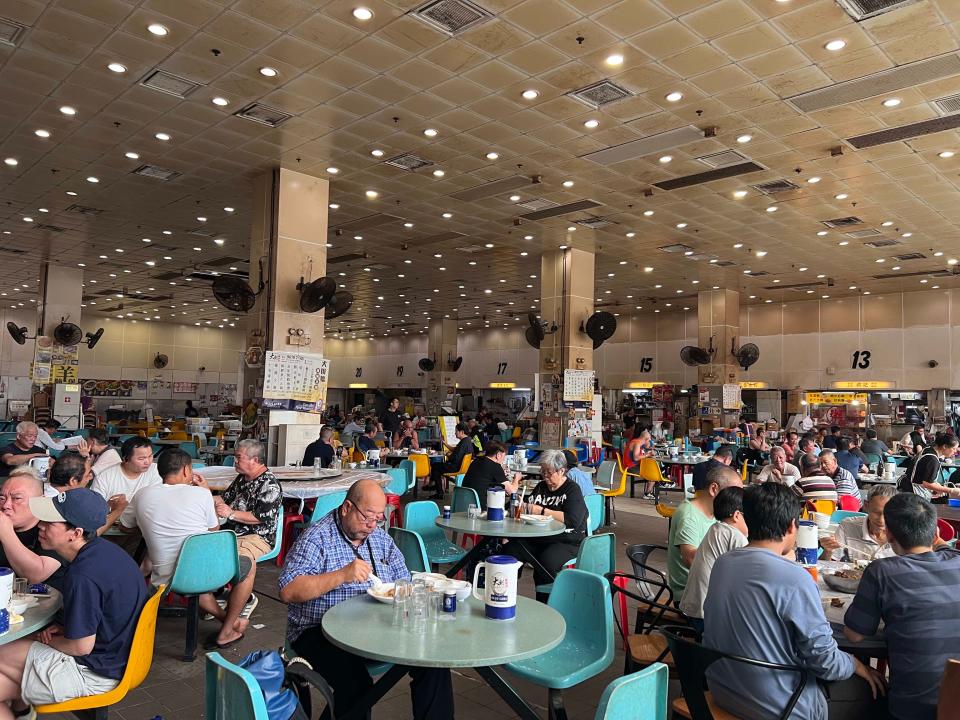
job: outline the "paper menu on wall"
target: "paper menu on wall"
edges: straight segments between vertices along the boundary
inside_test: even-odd
[[[741,388],[739,384],[735,383],[727,383],[722,385],[722,405],[724,409],[740,409],[742,405],[741,400]]]
[[[563,379],[563,402],[577,402],[592,403],[594,391],[594,371],[590,370],[583,370],[565,369]]]
[[[320,412],[324,408],[329,372],[329,361],[318,354],[267,351],[266,355],[263,388],[264,408],[294,410],[304,412]]]
[[[458,442],[455,435],[455,428],[459,421],[459,416],[444,416],[439,416],[439,421],[441,433],[444,441],[447,445],[456,446],[457,442]]]

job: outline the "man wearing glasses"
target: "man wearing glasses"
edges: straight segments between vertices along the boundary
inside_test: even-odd
[[[372,687],[373,682],[365,667],[365,659],[339,648],[328,641],[320,627],[324,613],[338,603],[363,593],[372,585],[371,574],[386,583],[411,576],[401,553],[390,537],[378,524],[383,521],[386,499],[381,487],[373,480],[361,480],[354,484],[339,507],[308,527],[299,537],[287,557],[279,579],[280,599],[288,604],[287,638],[295,652],[309,662],[334,690],[338,714],[349,712]],[[449,669],[410,667],[413,716],[416,720],[447,720],[454,716],[452,685]]]

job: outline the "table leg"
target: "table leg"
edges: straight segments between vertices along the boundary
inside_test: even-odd
[[[393,665],[389,670],[378,678],[369,692],[349,713],[337,708],[337,720],[367,720],[370,710],[408,673],[408,667],[400,665]]]
[[[492,667],[475,667],[476,671],[493,690],[498,694],[517,716],[523,720],[540,720],[540,717]]]
[[[533,567],[536,572],[538,570],[552,579],[550,580],[555,580],[555,575],[547,570],[531,552],[522,539],[516,539],[513,541],[517,543],[516,547],[520,549],[520,553],[524,556],[521,560],[521,562],[529,562]]]
[[[444,574],[449,578],[454,578],[462,569],[482,560],[489,554],[488,547],[492,540],[491,538],[484,537],[476,544],[454,565]]]

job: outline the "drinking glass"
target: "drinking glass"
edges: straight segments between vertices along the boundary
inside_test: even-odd
[[[475,504],[468,504],[467,515],[470,520],[477,519],[479,516],[479,507]]]
[[[443,611],[443,592],[435,590],[428,593],[429,601],[429,612],[430,620],[435,622],[442,619]]]
[[[18,577],[14,579],[13,592],[15,596],[22,596],[27,594],[29,585],[27,579]]]
[[[404,579],[400,579],[395,582],[394,604],[393,625],[400,627],[404,627],[407,623],[409,615],[409,597],[412,586],[409,580]]]
[[[427,620],[428,608],[428,599],[426,587],[420,586],[415,586],[413,592],[409,601],[410,605],[409,612],[409,630],[415,634],[421,634],[425,633]]]

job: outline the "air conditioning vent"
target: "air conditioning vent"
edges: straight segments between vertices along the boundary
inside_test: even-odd
[[[131,171],[132,173],[147,177],[164,181],[174,180],[182,174],[179,172],[158,166],[144,164]]]
[[[202,227],[198,227],[188,231],[188,234],[196,236],[209,238],[216,237],[217,233],[208,230]]]
[[[836,0],[839,5],[856,21],[861,21],[914,3],[917,0]]]
[[[41,223],[34,225],[34,229],[46,232],[57,233],[61,233],[65,231],[65,228],[58,226],[47,224]]]
[[[934,104],[941,115],[950,115],[960,112],[960,94],[939,98],[934,100]]]
[[[574,223],[581,226],[591,229],[599,229],[614,224],[613,222],[605,218],[594,216],[590,216],[583,219],[575,220]]]
[[[481,246],[477,245],[469,245],[467,246],[462,246],[454,248],[459,252],[463,252],[465,253],[472,254],[482,252],[485,248]]]
[[[0,44],[4,44],[12,46],[16,46],[22,38],[27,29],[27,27],[7,19],[0,18]]]
[[[730,267],[735,265],[734,261],[724,260],[720,260],[715,263],[711,264],[718,267]]]
[[[901,244],[900,241],[892,239],[880,239],[864,243],[865,247],[878,248],[888,247]]]
[[[146,75],[140,82],[142,86],[180,98],[184,98],[199,87],[200,84],[185,78],[180,77],[159,69],[155,69]]]
[[[678,243],[659,247],[658,249],[664,252],[671,253],[679,253],[692,252],[694,249],[687,245]]]
[[[760,277],[765,276],[771,274],[767,271],[744,271],[744,274],[748,275],[751,277]]]
[[[532,198],[534,199],[515,204],[519,207],[532,211],[538,211],[558,206],[556,202],[542,198]]]
[[[960,128],[960,114],[954,114],[913,123],[885,130],[878,131],[846,139],[851,146],[857,149],[862,149],[890,143],[903,141]]]
[[[900,272],[877,275],[873,276],[874,279],[900,279],[906,277],[916,277],[925,276],[931,278],[939,278],[955,276],[957,274],[945,269],[934,270],[907,272]]]
[[[367,253],[349,253],[342,255],[327,258],[327,265],[350,262],[367,258]]]
[[[102,214],[104,210],[88,206],[84,206],[79,204],[73,204],[65,208],[65,212],[77,213],[92,216],[96,216]]]
[[[869,237],[875,237],[882,234],[880,230],[873,228],[869,229],[854,231],[845,233],[845,236],[856,239],[861,239]]]
[[[261,103],[252,103],[234,113],[236,116],[250,120],[271,127],[277,127],[281,125],[292,117],[292,115],[283,111],[276,109]]]
[[[821,224],[829,228],[840,228],[863,224],[863,220],[854,216],[849,216],[847,217],[837,218],[820,222]]]
[[[726,150],[719,152],[710,154],[696,158],[696,160],[712,168],[719,168],[740,163],[748,160],[748,158],[737,151],[731,150]]]
[[[609,80],[605,80],[571,92],[568,95],[593,108],[598,108],[631,96],[631,93],[627,90]]]
[[[433,165],[433,162],[419,157],[411,153],[405,153],[384,161],[384,164],[410,171],[414,171],[421,168]]]
[[[795,190],[799,190],[799,186],[785,179],[776,180],[752,185],[754,189],[763,194],[768,195]]]
[[[601,206],[601,203],[588,199],[585,199],[524,214],[519,217],[531,221],[537,221],[553,217],[556,217],[576,212],[588,210]]]
[[[893,256],[896,261],[905,261],[921,259],[925,259],[926,256],[922,253],[916,252]]]
[[[435,28],[452,35],[460,33],[467,29],[485,22],[493,17],[490,12],[468,0],[435,0],[419,7],[413,11],[414,16]]]
[[[654,183],[655,187],[665,190],[672,190],[690,187],[719,180],[759,171],[767,169],[751,161],[746,161],[685,176]]]

